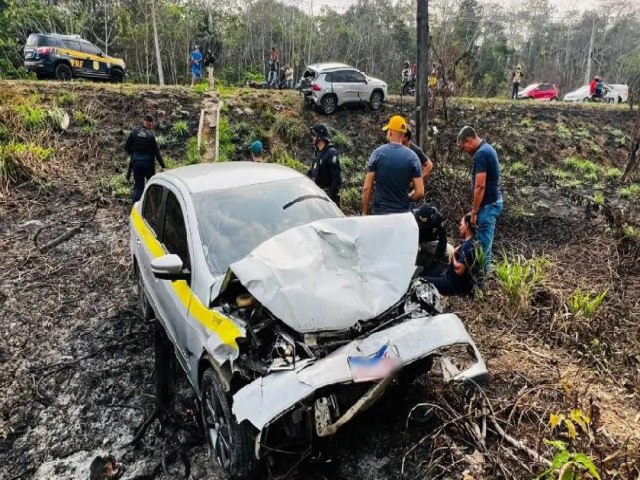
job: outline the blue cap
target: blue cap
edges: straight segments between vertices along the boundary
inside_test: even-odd
[[[257,140],[251,144],[250,149],[251,153],[255,155],[258,155],[263,153],[263,145],[261,141]]]

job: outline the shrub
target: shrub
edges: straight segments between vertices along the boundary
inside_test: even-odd
[[[622,188],[618,190],[619,197],[627,199],[634,198],[640,198],[640,184],[632,184],[626,187]]]
[[[593,317],[601,305],[607,293],[606,290],[597,294],[591,292],[585,293],[578,289],[573,293],[569,299],[569,308],[574,315],[580,315],[588,319]]]
[[[506,169],[509,174],[516,175],[523,175],[529,172],[530,168],[528,165],[522,162],[515,162],[508,165]]]
[[[46,128],[47,122],[47,112],[43,108],[26,104],[24,104],[17,107],[17,113],[24,123],[25,127],[29,130],[38,130]]]
[[[615,179],[619,178],[623,175],[622,174],[621,170],[615,167],[610,167],[605,169],[604,174],[605,178],[611,179]]]
[[[283,140],[290,144],[297,143],[306,136],[307,132],[304,124],[299,119],[280,115],[275,119],[274,129],[275,133]]]
[[[79,110],[74,110],[73,115],[73,120],[77,123],[82,126],[85,125],[95,125],[95,120],[88,115],[83,112]]]
[[[591,161],[575,157],[568,157],[564,162],[564,166],[566,169],[574,171],[581,174],[585,176],[590,176],[597,175],[598,169],[596,165]]]
[[[344,150],[352,149],[353,145],[352,140],[343,132],[336,132],[332,137],[332,141],[333,145],[339,149]]]
[[[274,162],[296,170],[301,173],[307,173],[308,168],[305,164],[290,156],[287,152],[283,151],[279,151],[274,154],[273,160]]]
[[[18,143],[12,142],[6,145],[0,145],[0,188],[5,190],[10,186],[36,178],[40,177],[44,171],[44,163],[49,160],[55,150],[52,148],[44,148],[38,145],[31,143]]]
[[[219,122],[218,139],[219,144],[218,161],[226,161],[231,160],[232,155],[235,153],[236,148],[233,142],[233,134],[228,120],[226,117],[222,117]]]
[[[187,149],[186,164],[190,165],[202,162],[201,161],[201,157],[204,152],[206,148],[204,142],[198,147],[198,140],[195,136],[189,138],[187,145]]]
[[[182,120],[181,120],[179,121],[178,121],[173,125],[171,130],[173,134],[179,137],[186,135],[189,131],[189,127],[186,121]]]
[[[503,254],[503,258],[495,266],[495,274],[499,284],[506,294],[512,304],[518,308],[525,308],[530,304],[534,291],[538,288],[545,282],[550,264],[549,259],[545,256],[526,259],[520,255],[510,258]]]
[[[72,106],[76,103],[78,99],[78,95],[73,92],[61,92],[56,98],[56,103],[61,107],[68,107]]]
[[[359,188],[353,187],[349,187],[351,188],[343,189],[340,193],[340,198],[341,208],[345,213],[350,214],[354,214],[360,211],[361,207],[361,193]]]
[[[571,130],[563,122],[559,122],[556,129],[557,131],[557,135],[560,139],[565,140],[570,139],[572,135]]]

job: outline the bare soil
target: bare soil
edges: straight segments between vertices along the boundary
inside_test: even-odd
[[[458,101],[450,108],[448,121],[435,116],[438,133],[428,147],[436,168],[427,185],[427,199],[448,215],[451,232],[470,202],[469,160],[455,150],[455,136],[462,124],[474,124],[499,150],[504,170],[505,210],[498,223],[496,253],[550,256],[554,265],[550,277],[527,308],[515,308],[494,280],[482,297],[448,300],[448,308],[462,317],[488,363],[492,381],[483,393],[461,391],[442,384],[435,373],[397,388],[321,447],[314,459],[300,466],[290,478],[465,478],[469,479],[534,478],[544,467],[496,432],[491,417],[510,435],[550,460],[553,452],[543,439],[563,439],[593,458],[603,478],[638,479],[640,474],[640,250],[637,241],[623,234],[624,226],[635,225],[637,200],[620,198],[615,180],[606,180],[607,209],[593,207],[593,183],[583,179],[577,188],[565,189],[544,173],[575,154],[601,165],[623,169],[625,158],[624,136],[634,114],[616,108]],[[96,132],[90,134],[73,120],[69,132],[38,132],[37,141],[57,149],[46,179],[14,186],[0,197],[0,247],[2,251],[0,297],[0,479],[98,479],[110,455],[122,479],[214,478],[195,420],[196,405],[187,385],[180,385],[174,423],[162,435],[152,427],[137,447],[127,445],[137,428],[154,407],[152,325],[139,318],[128,250],[128,200],[116,198],[112,180],[127,168],[122,146],[128,132],[148,110],[160,116],[159,134],[169,137],[165,151],[179,163],[185,156],[187,136],[196,134],[199,98],[187,90],[0,82],[0,99],[29,99],[37,90],[43,106],[56,104],[60,92],[71,88],[78,97],[66,111],[81,110],[96,120]],[[283,151],[304,167],[311,155],[307,129],[316,122],[326,122],[342,143],[338,148],[350,161],[345,164],[344,209],[355,214],[368,154],[384,140],[380,129],[391,113],[412,113],[408,99],[396,99],[380,113],[353,108],[328,117],[304,110],[294,92],[241,91],[225,98],[229,130],[223,146],[232,159],[247,158],[246,146],[256,137],[263,139],[271,160],[281,160]],[[577,288],[608,292],[604,305],[591,320],[575,318],[567,309],[567,298]],[[564,429],[550,430],[549,416],[579,408],[591,417],[590,432],[571,442]],[[80,232],[43,255],[37,248],[65,231],[80,225]],[[180,119],[189,122],[189,135],[175,138],[170,127]],[[529,166],[525,173],[509,173],[509,166],[519,161]],[[13,134],[22,142],[35,134],[18,130]],[[482,426],[487,419],[486,435],[475,435],[473,425]],[[573,132],[568,139],[558,122]]]

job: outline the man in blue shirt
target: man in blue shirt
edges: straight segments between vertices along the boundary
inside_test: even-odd
[[[374,150],[369,160],[362,195],[362,215],[368,215],[371,197],[373,192],[373,215],[409,212],[411,203],[422,200],[424,196],[424,186],[422,178],[422,167],[417,156],[413,151],[402,144],[403,138],[409,127],[402,116],[393,116],[383,130],[387,132],[388,143]],[[413,186],[413,191],[408,193],[408,185]]]
[[[494,148],[484,140],[479,138],[475,130],[469,126],[465,126],[460,131],[457,138],[458,146],[473,158],[472,177],[473,199],[472,208],[469,213],[472,225],[476,227],[476,239],[481,246],[484,258],[478,260],[483,266],[482,270],[485,277],[489,270],[492,258],[492,246],[497,218],[501,214],[503,207],[503,199],[500,187],[500,167],[497,153]]]
[[[454,251],[450,258],[450,262],[443,273],[439,276],[425,277],[425,280],[433,284],[442,295],[468,295],[472,293],[476,280],[476,244],[474,238],[475,228],[471,223],[471,215],[465,215],[462,219],[459,226],[459,232],[463,239],[463,241]]]

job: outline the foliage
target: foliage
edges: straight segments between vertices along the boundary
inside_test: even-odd
[[[596,294],[592,292],[583,292],[579,289],[573,293],[569,299],[569,308],[574,315],[579,315],[588,319],[593,317],[601,305],[607,293],[606,290]]]
[[[117,198],[123,199],[127,199],[131,197],[131,187],[125,176],[121,174],[116,174],[109,178],[103,178],[100,183],[101,190],[102,190],[107,194]]]
[[[209,87],[208,82],[203,81],[196,84],[191,88],[194,92],[202,95],[208,91]]]
[[[186,164],[190,165],[202,162],[201,161],[201,155],[206,151],[206,145],[202,144],[198,147],[198,140],[195,136],[189,138],[187,145],[187,149]]]
[[[538,480],[570,480],[591,479],[600,480],[601,478],[593,459],[585,453],[569,451],[567,443],[557,440],[550,440],[544,439],[545,444],[553,448],[555,451],[550,467],[535,478]]]
[[[78,100],[78,96],[76,93],[69,91],[64,91],[57,95],[56,99],[56,103],[61,107],[70,107],[76,104]]]
[[[640,240],[640,229],[637,228],[631,225],[626,224],[628,225],[624,225],[623,232],[624,230],[624,235],[628,238],[634,240]]]
[[[596,191],[593,196],[593,200],[594,204],[599,205],[603,205],[605,200],[603,195],[602,192],[598,191]]]
[[[308,168],[305,164],[292,157],[285,151],[281,150],[277,150],[274,154],[273,161],[274,162],[296,170],[301,173],[307,173]]]
[[[236,150],[236,147],[233,142],[232,136],[233,134],[228,120],[226,117],[222,117],[219,123],[218,140],[219,144],[218,161],[229,161]]]
[[[27,103],[18,106],[16,111],[27,129],[32,131],[44,129],[47,125],[47,112],[41,107],[37,106],[33,106]]]
[[[499,284],[506,294],[511,303],[518,308],[524,308],[528,306],[535,290],[543,285],[547,277],[547,273],[550,266],[550,262],[548,258],[544,256],[527,259],[520,255],[510,258],[504,253],[502,258],[495,266],[495,274]]]
[[[514,162],[508,165],[507,165],[506,169],[507,173],[516,176],[521,176],[527,174],[530,170],[530,166],[523,162]]]
[[[281,115],[277,116],[277,117],[273,128],[276,134],[283,140],[290,144],[294,144],[304,139],[307,134],[307,130],[301,120],[297,118]]]
[[[567,125],[562,122],[558,122],[556,128],[556,135],[562,140],[566,140],[570,139],[572,135],[571,131]]]
[[[73,120],[81,126],[85,125],[89,125],[94,126],[95,124],[95,120],[91,117],[82,111],[80,110],[74,110],[73,113]]]
[[[179,137],[187,135],[189,131],[189,127],[187,122],[183,120],[180,120],[173,124],[171,128],[172,133],[177,136]]]
[[[635,183],[625,187],[618,189],[618,195],[622,198],[631,199],[629,198],[640,199],[640,184]]]
[[[340,199],[341,209],[348,214],[354,214],[361,210],[361,194],[360,189],[355,187],[351,187],[346,189],[341,190],[340,195]]]
[[[621,177],[623,172],[619,169],[615,167],[609,167],[604,170],[604,174],[605,178],[612,179],[617,179]]]
[[[332,144],[336,147],[341,151],[349,150],[353,147],[353,143],[351,139],[343,132],[336,132],[332,137]]]
[[[54,148],[45,148],[33,143],[23,143],[11,142],[5,145],[0,145],[0,189],[6,190],[9,186],[34,179],[36,179],[44,173],[44,163],[50,159],[54,152]]]

